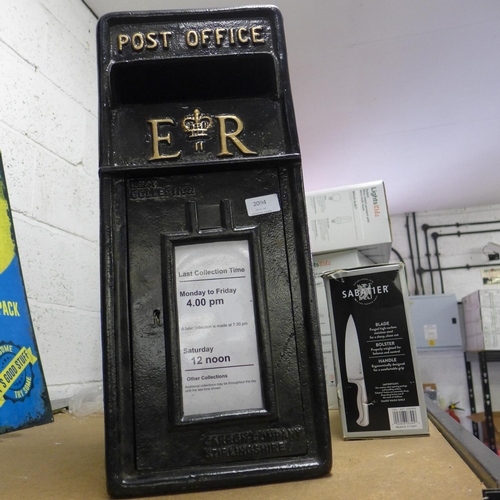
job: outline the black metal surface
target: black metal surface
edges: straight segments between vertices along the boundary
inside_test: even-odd
[[[466,371],[469,400],[470,405],[471,413],[472,414],[476,413],[476,408],[474,390],[473,386],[472,373],[471,363],[467,359],[467,355],[464,353]],[[477,438],[479,438],[479,434],[478,425],[476,422],[472,422],[473,435]]]
[[[309,478],[326,474],[331,468],[331,449],[323,367],[306,220],[299,147],[289,84],[282,21],[278,9],[265,7],[200,11],[149,12],[112,14],[100,19],[98,31],[100,98],[100,160],[102,320],[104,359],[107,476],[109,493],[114,496],[140,496]],[[184,415],[174,251],[179,245],[247,240],[250,256],[263,406],[256,410],[226,411],[196,415]],[[276,195],[280,209],[258,215],[249,212],[245,200]]]
[[[490,350],[486,351],[465,351],[466,361],[478,361],[480,353],[483,358],[486,362],[496,362],[500,361],[500,350]]]
[[[486,351],[480,351],[478,354],[483,394],[484,402],[485,421],[487,432],[488,445],[492,451],[497,452],[495,436],[495,432],[493,418],[493,412],[491,400],[491,394],[489,384],[489,376],[487,362]]]
[[[472,381],[472,373],[470,361],[478,361],[479,365],[483,398],[485,419],[486,433],[484,437],[488,442],[488,446],[496,453],[497,447],[495,435],[491,397],[491,393],[489,383],[489,379],[488,362],[496,362],[500,361],[500,351],[466,351],[465,354],[466,367],[469,387],[469,395],[471,402],[474,395]],[[473,426],[474,434],[478,438],[478,426],[474,422]],[[471,406],[471,413],[475,412]]]
[[[500,489],[486,489],[482,491],[483,495],[483,500],[500,500]]]

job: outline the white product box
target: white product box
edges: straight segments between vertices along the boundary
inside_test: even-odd
[[[324,253],[350,249],[358,249],[375,263],[385,263],[389,261],[392,244],[392,236],[384,184],[381,180],[374,182],[306,193],[306,201],[311,247],[313,254]]]
[[[500,289],[495,289],[487,290],[481,289],[483,290],[478,290],[468,295],[462,299],[464,311],[472,310],[477,309],[481,307],[500,309]]]
[[[321,276],[324,272],[331,271],[338,269],[349,269],[357,267],[373,265],[373,262],[357,250],[346,250],[348,251],[334,252],[326,254],[313,255],[313,268],[315,280],[322,344],[325,372],[327,390],[328,404],[330,409],[338,409],[338,404],[332,342],[327,300],[326,295],[323,278]]]
[[[462,299],[463,306],[467,351],[496,350],[500,350],[500,289],[494,289],[490,290],[478,290],[470,294]]]

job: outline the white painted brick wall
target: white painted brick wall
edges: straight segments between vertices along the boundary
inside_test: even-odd
[[[81,0],[18,0],[14,2],[3,2],[0,23],[0,144],[12,208],[22,267],[35,330],[51,398],[56,399],[71,396],[85,385],[99,383],[102,377],[101,360],[99,298],[97,135],[97,82],[95,28],[96,19]]]
[[[429,236],[434,232],[440,234],[461,232],[462,236],[438,236],[438,244],[441,267],[456,267],[482,265],[490,265],[483,250],[488,242],[493,241],[500,243],[500,204],[430,212],[421,212],[416,214],[416,223],[418,235],[421,263],[422,268],[429,269],[426,254],[426,249],[422,225],[437,226],[445,224],[462,224],[458,227],[448,227],[432,228],[428,230]],[[444,293],[455,293],[458,300],[472,292],[483,287],[481,268],[473,268],[449,271],[443,271]],[[391,215],[394,245],[393,246],[403,257],[408,268],[409,282],[409,290],[415,292],[415,284],[411,270],[410,253],[406,231],[406,215]],[[423,273],[423,281],[425,294],[432,294],[430,273]],[[432,269],[437,269],[438,264],[435,254],[434,241],[429,237],[431,260]],[[441,284],[438,273],[434,272],[435,293],[441,293]],[[416,247],[413,228],[413,220],[410,216],[410,222],[413,252],[416,257]],[[465,234],[469,232],[484,231],[491,231],[481,234]],[[480,225],[473,223],[489,221],[493,223]],[[422,294],[420,280],[417,281],[420,294]]]
[[[472,266],[482,264],[490,265],[482,250],[489,241],[500,243],[500,224],[495,223],[476,225],[471,222],[500,221],[500,204],[450,210],[416,213],[416,220],[422,268],[428,269],[424,234],[421,228],[424,223],[432,226],[461,223],[466,225],[458,227],[435,228],[428,230],[429,236],[433,231],[439,234],[457,232],[466,233],[470,231],[493,230],[495,232],[469,235],[438,237],[438,242],[441,267]],[[460,402],[459,406],[467,411],[458,413],[465,427],[471,430],[470,422],[465,418],[470,412],[464,357],[461,350],[419,352],[418,359],[422,381],[436,383],[444,404]],[[482,281],[481,268],[464,269],[443,271],[444,293],[454,293],[460,302],[465,295],[479,289],[499,288],[500,285],[484,285]],[[402,256],[407,266],[410,292],[415,293],[415,283],[412,271],[406,225],[406,215],[392,215],[393,246]],[[493,410],[500,410],[500,363],[488,363],[489,370]],[[477,411],[483,411],[481,380],[478,363],[473,361],[472,368]],[[432,295],[430,273],[423,273],[423,280],[425,295]],[[436,269],[437,263],[433,239],[430,239],[431,266]],[[434,273],[434,293],[441,293],[441,284],[438,273]],[[411,237],[416,266],[416,250],[412,217],[410,217]],[[500,267],[500,262],[492,263],[491,267]],[[418,279],[418,290],[422,295],[422,287]],[[393,252],[392,260],[398,260]]]

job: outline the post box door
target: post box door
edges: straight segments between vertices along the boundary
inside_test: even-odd
[[[269,445],[267,456],[282,456],[305,453],[306,447],[302,409],[297,403],[301,400],[296,352],[294,331],[293,307],[288,272],[283,213],[279,210],[261,215],[250,215],[245,200],[281,195],[281,184],[286,180],[277,168],[249,169],[225,172],[221,179],[220,172],[128,180],[125,188],[128,212],[127,237],[130,280],[135,284],[130,289],[129,305],[134,394],[134,417],[138,469],[158,468],[174,463],[179,466],[188,465],[194,457],[202,456],[206,462],[251,460],[259,457],[260,447],[251,453],[248,447],[237,447],[242,432],[265,428],[277,434],[261,440]],[[259,256],[265,276],[264,282],[259,282],[257,269],[251,269],[247,276],[232,279],[223,274],[224,281],[210,274],[204,292],[211,291],[213,295],[180,295],[177,289],[175,301],[191,302],[191,315],[208,314],[207,325],[198,322],[196,328],[210,327],[202,333],[199,353],[183,353],[178,321],[171,322],[169,307],[164,286],[168,281],[160,235],[189,233],[191,223],[186,204],[196,198],[197,234],[185,249],[194,248],[191,258],[196,261],[196,254],[213,241],[218,243],[221,254],[220,271],[226,270],[224,253],[232,251],[231,243],[243,241]],[[258,378],[251,384],[240,371],[246,360],[244,353],[231,360],[233,349],[210,351],[221,335],[238,334],[238,327],[225,327],[224,317],[231,317],[231,302],[222,291],[241,293],[244,280],[250,281],[254,303],[260,297],[266,325],[259,325],[250,303],[241,322],[253,317],[256,323],[256,338],[243,339],[247,350],[256,346],[259,354]],[[199,400],[201,391],[211,391],[225,399],[250,384],[249,396],[262,395],[262,406],[251,413],[247,408],[221,409],[224,416],[217,419],[217,404],[212,413],[183,419],[183,400],[190,395],[185,392],[195,389]],[[232,444],[224,442],[216,446],[218,432],[214,428],[221,418],[225,420],[226,434],[234,433],[236,442]],[[228,235],[223,227],[224,219],[222,200],[231,208],[233,231]],[[256,242],[238,234],[238,228],[258,228],[259,237]],[[187,364],[193,359],[193,371],[182,368],[182,357]],[[166,360],[172,356],[176,361],[172,370],[168,370]],[[179,433],[183,435],[181,448],[171,444],[179,441]],[[222,379],[210,378],[216,371]],[[227,382],[237,385],[228,388]],[[294,435],[284,439],[291,431]],[[281,382],[276,386],[274,378]]]

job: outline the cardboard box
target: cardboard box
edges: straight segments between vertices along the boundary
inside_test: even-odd
[[[337,394],[332,342],[327,300],[324,284],[322,276],[324,272],[340,269],[348,269],[363,266],[373,265],[373,262],[357,250],[346,250],[348,251],[334,252],[325,254],[313,255],[313,269],[314,273],[322,343],[327,391],[328,403],[330,409],[338,409],[338,398]]]
[[[467,418],[476,423],[481,424],[482,434],[481,434],[483,441],[487,445],[488,436],[488,432],[486,426],[485,415],[484,411],[479,413],[476,413],[469,416]],[[493,424],[495,432],[495,441],[498,448],[500,444],[500,412],[493,412]]]
[[[469,351],[496,350],[500,350],[500,289],[492,289],[490,290],[478,290],[466,296],[462,299],[464,318],[466,341],[466,349]]]
[[[408,294],[403,264],[387,264],[348,270],[330,272],[323,275],[327,297],[338,385],[339,403],[344,439],[428,434],[428,426],[425,401],[416,360],[416,350],[409,317]]]
[[[389,261],[392,244],[392,238],[390,222],[384,185],[382,181],[306,193],[306,201],[311,249],[313,254],[325,253],[351,249],[358,249],[374,263],[385,263]]]

